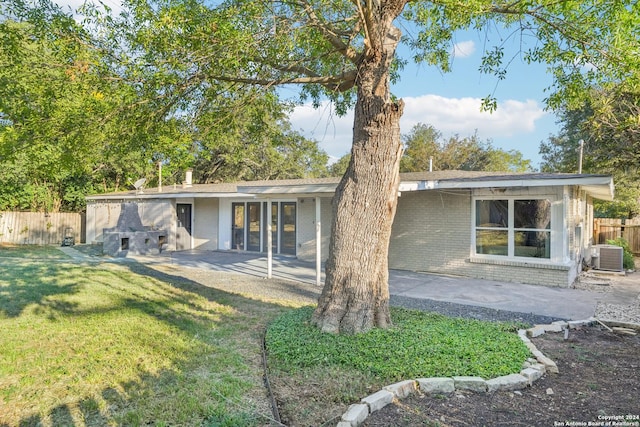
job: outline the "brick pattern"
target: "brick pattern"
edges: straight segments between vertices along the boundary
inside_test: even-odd
[[[390,244],[390,268],[429,272],[454,274],[489,280],[506,281],[561,287],[567,287],[572,279],[568,267],[531,262],[525,263],[509,260],[478,260],[470,258],[471,240],[471,191],[449,192],[435,192],[404,192],[400,198]]]

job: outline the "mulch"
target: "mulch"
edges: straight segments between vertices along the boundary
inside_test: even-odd
[[[620,336],[600,327],[585,327],[571,332],[567,341],[562,333],[548,333],[532,340],[542,352],[556,362],[560,371],[557,375],[549,373],[529,387],[518,391],[487,393],[457,392],[447,396],[427,396],[419,394],[391,404],[369,416],[363,425],[369,427],[428,426],[455,427],[504,426],[640,426],[640,336]]]

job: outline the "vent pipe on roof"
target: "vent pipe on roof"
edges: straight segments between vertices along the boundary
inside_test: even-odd
[[[160,161],[158,161],[158,176],[159,174],[158,181],[158,192],[162,192],[162,162]]]
[[[429,161],[429,172],[432,172],[433,170],[433,156],[430,156]]]
[[[585,140],[581,139],[579,141],[579,159],[578,170],[578,174],[582,174],[582,165],[583,157],[584,145],[584,141]]]
[[[191,169],[187,169],[186,172],[185,177],[185,181],[183,182],[183,186],[184,188],[188,187],[192,187],[192,174],[193,170]]]

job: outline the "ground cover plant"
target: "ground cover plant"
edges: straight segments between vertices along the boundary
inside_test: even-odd
[[[269,326],[266,337],[270,368],[274,388],[282,406],[283,418],[292,425],[319,425],[332,422],[342,414],[336,410],[336,403],[347,404],[359,401],[362,397],[387,385],[401,380],[425,377],[467,375],[489,378],[519,372],[523,362],[530,354],[515,332],[518,325],[507,323],[493,323],[467,319],[445,317],[437,314],[397,308],[393,308],[394,327],[387,330],[374,330],[353,336],[324,334],[311,324],[312,307],[305,307],[283,314]],[[289,391],[293,385],[304,398],[295,399]]]
[[[533,339],[535,345],[558,364],[559,373],[546,375],[525,389],[510,392],[474,393],[461,391],[445,396],[432,396],[418,395],[396,402],[372,414],[362,427],[398,427],[421,426],[444,427],[509,426],[600,426],[609,425],[640,426],[638,399],[640,391],[640,377],[636,374],[640,364],[637,356],[640,351],[640,335],[632,336],[618,335],[599,325],[571,331],[566,341],[562,333],[548,333]]]
[[[155,273],[156,279],[147,275],[144,267],[137,265],[137,272],[127,265],[101,264],[92,266],[39,260],[5,259],[0,264],[0,426],[59,425],[212,425],[268,425],[271,412],[266,402],[260,366],[260,337],[265,320],[282,312],[282,306],[263,303],[202,286],[183,278]]]

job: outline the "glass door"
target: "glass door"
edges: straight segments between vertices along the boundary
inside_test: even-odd
[[[259,252],[261,248],[261,202],[251,202],[247,204],[246,229],[248,230],[247,237],[247,250]]]
[[[232,214],[233,218],[232,227],[232,249],[239,250],[244,250],[245,244],[245,231],[244,227],[245,219],[245,203],[232,203]]]
[[[176,250],[187,250],[191,249],[192,216],[192,204],[182,204],[178,203],[176,206],[177,220],[176,245]]]
[[[280,253],[287,254],[296,255],[296,202],[281,202],[280,207]]]

